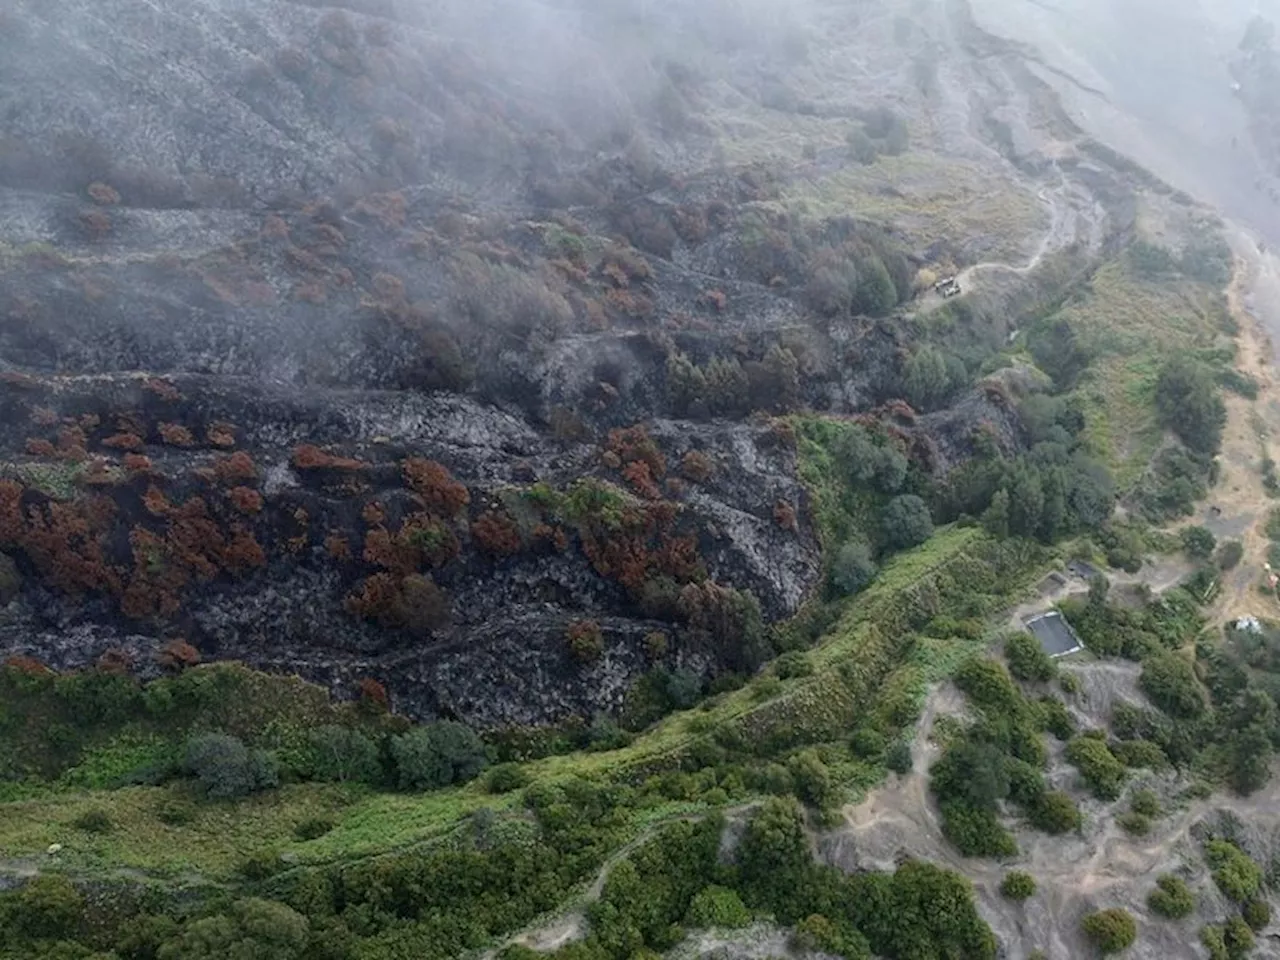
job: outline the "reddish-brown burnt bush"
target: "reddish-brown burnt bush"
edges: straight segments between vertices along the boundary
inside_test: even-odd
[[[182,394],[176,386],[167,380],[159,378],[148,378],[142,385],[144,390],[166,401],[176,401],[182,399]]]
[[[416,574],[404,576],[380,572],[371,576],[346,598],[345,607],[353,616],[371,620],[386,628],[403,629],[418,635],[425,635],[446,625],[450,615],[450,603],[448,597],[430,578]]]
[[[690,450],[683,457],[681,461],[681,473],[684,478],[694,483],[703,484],[714,475],[715,469],[713,461],[702,451]]]
[[[157,429],[163,441],[167,444],[174,446],[186,448],[194,446],[196,442],[190,430],[184,426],[174,423],[160,422]]]
[[[471,535],[478,548],[497,557],[509,556],[519,552],[523,546],[521,535],[514,521],[508,516],[492,511],[487,511],[471,522]]]
[[[153,473],[153,464],[150,458],[144,455],[128,453],[123,458],[123,466],[127,473],[132,477],[147,475]]]
[[[295,469],[304,471],[313,470],[355,471],[365,469],[366,464],[360,461],[331,454],[312,444],[304,444],[294,448],[291,457],[291,464]]]
[[[434,461],[411,457],[403,462],[403,476],[409,488],[421,498],[430,511],[446,518],[455,516],[470,503],[470,494],[466,487],[455,480],[446,467]]]
[[[266,565],[266,559],[264,551],[249,529],[239,524],[233,524],[231,537],[223,553],[223,561],[228,571],[237,576],[242,576],[252,570]]]
[[[332,560],[343,562],[349,561],[352,556],[351,545],[347,537],[339,533],[334,532],[327,536],[325,542],[326,553]]]
[[[56,457],[57,451],[53,444],[47,440],[39,438],[28,438],[25,443],[25,450],[30,455],[40,457]]]
[[[212,446],[224,449],[234,447],[236,443],[234,425],[219,421],[211,424],[206,429],[206,441]]]
[[[656,442],[652,439],[643,425],[636,425],[629,428],[611,430],[608,437],[607,449],[617,455],[624,464],[636,461],[644,462],[648,466],[651,477],[656,480],[662,479],[666,472],[666,460]]]
[[[46,676],[54,674],[53,670],[37,659],[24,655],[15,655],[5,659],[3,663],[4,667],[15,672],[31,676]]]
[[[82,232],[86,238],[92,241],[100,241],[106,238],[113,231],[113,224],[111,218],[105,211],[98,209],[89,209],[81,212],[77,219]]]
[[[577,662],[585,664],[595,662],[603,653],[604,646],[602,630],[599,624],[593,620],[585,620],[572,622],[566,630],[566,641],[571,655]]]
[[[116,647],[112,647],[103,652],[98,658],[95,665],[98,672],[122,675],[129,675],[133,665],[133,658],[128,652]]]
[[[796,511],[791,504],[780,500],[775,503],[773,510],[774,521],[781,529],[793,532],[798,530]]]
[[[176,639],[168,642],[161,647],[156,658],[158,664],[162,669],[172,673],[177,673],[201,663],[201,655],[197,649],[182,639]]]
[[[89,197],[96,203],[103,206],[111,206],[118,205],[121,199],[119,193],[109,185],[99,182],[94,182],[89,185],[86,191]]]
[[[235,509],[244,514],[251,515],[259,513],[263,507],[263,496],[251,487],[239,486],[232,489],[228,494],[229,499]]]
[[[661,499],[661,490],[654,481],[649,465],[642,461],[633,461],[626,464],[622,471],[623,477],[637,494],[651,500]]]
[[[132,433],[118,433],[102,441],[102,445],[109,448],[135,452],[139,452],[145,449],[145,444],[141,437]]]
[[[362,509],[361,515],[364,522],[372,526],[382,524],[387,520],[385,509],[381,503],[377,501],[371,501],[365,505]]]
[[[378,681],[372,678],[367,677],[361,679],[357,685],[358,700],[363,705],[375,708],[380,711],[385,711],[389,709],[389,698],[385,687]]]
[[[157,487],[153,485],[148,487],[142,499],[143,505],[147,512],[156,517],[162,517],[168,514],[172,509],[172,505],[162,491]]]
[[[241,451],[215,461],[214,466],[215,475],[219,481],[225,483],[256,480],[258,476],[258,470],[251,457],[246,453]]]

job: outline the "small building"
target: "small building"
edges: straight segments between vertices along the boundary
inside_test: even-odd
[[[1025,620],[1028,629],[1039,642],[1047,655],[1055,659],[1083,650],[1083,645],[1072,627],[1058,611],[1052,611]]]
[[[1260,634],[1262,631],[1262,626],[1260,622],[1256,617],[1250,616],[1246,616],[1237,619],[1233,624],[1234,629],[1239,632],[1245,632],[1253,634]]]

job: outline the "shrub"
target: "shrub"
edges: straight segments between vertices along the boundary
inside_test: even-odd
[[[1030,874],[1019,871],[1010,871],[1004,878],[1000,886],[1000,891],[1003,896],[1011,900],[1020,901],[1027,899],[1035,894],[1037,887],[1035,879]]]
[[[1129,834],[1140,837],[1145,836],[1151,831],[1151,818],[1145,815],[1130,811],[1117,816],[1117,823]]]
[[[738,893],[734,890],[716,885],[709,885],[698,892],[692,900],[684,919],[685,926],[695,929],[716,928],[736,929],[748,925],[751,920],[751,915]]]
[[[1217,551],[1216,562],[1220,570],[1227,571],[1234,569],[1243,558],[1244,550],[1242,543],[1236,540],[1230,540],[1221,544]]]
[[[1178,354],[1169,359],[1159,373],[1156,388],[1156,405],[1163,421],[1191,450],[1201,454],[1212,455],[1218,451],[1226,418],[1225,407],[1212,376],[1203,365]]]
[[[1005,652],[1010,673],[1019,679],[1036,682],[1046,682],[1052,679],[1056,671],[1056,667],[1037,640],[1028,633],[1020,632],[1008,638],[1005,645]]]
[[[1082,922],[1082,929],[1102,954],[1108,954],[1121,952],[1133,944],[1137,936],[1137,929],[1135,921],[1127,911],[1119,908],[1112,908],[1087,915]]]
[[[1039,715],[1041,728],[1049,732],[1059,740],[1067,742],[1075,733],[1075,721],[1069,710],[1063,702],[1055,697],[1049,696],[1043,696],[1036,704],[1036,709]]]
[[[1054,835],[1064,834],[1078,828],[1081,822],[1081,815],[1075,803],[1069,795],[1060,791],[1046,791],[1034,802],[1029,813],[1032,824],[1041,831]]]
[[[31,939],[59,939],[74,936],[84,909],[84,899],[68,879],[60,875],[44,873],[33,877],[18,890],[16,897],[16,908],[10,917],[6,917],[20,933]]]
[[[1002,857],[1015,855],[1018,851],[1017,845],[1012,835],[1003,827],[993,810],[970,806],[962,801],[948,801],[941,805],[944,834],[963,855],[973,857]]]
[[[1131,810],[1135,813],[1152,818],[1161,816],[1163,812],[1159,799],[1153,791],[1141,788],[1133,793],[1130,803]]]
[[[114,825],[108,812],[100,808],[93,808],[79,815],[73,822],[74,827],[85,832],[98,834],[110,832]]]
[[[1247,902],[1256,896],[1261,886],[1263,875],[1261,868],[1235,844],[1224,840],[1211,840],[1206,844],[1205,855],[1211,868],[1214,881],[1225,896],[1239,903]]]
[[[1271,917],[1271,910],[1266,900],[1256,898],[1246,902],[1242,908],[1242,918],[1253,931],[1260,931],[1270,923]]]
[[[1174,717],[1192,719],[1203,713],[1207,705],[1205,693],[1195,674],[1195,668],[1189,660],[1172,652],[1164,652],[1147,658],[1144,662],[1139,684],[1156,705]]]
[[[294,829],[294,835],[297,840],[304,842],[315,840],[331,832],[336,826],[335,822],[329,818],[317,817],[300,822]]]
[[[781,655],[775,662],[774,668],[777,675],[780,679],[789,679],[808,676],[812,675],[813,669],[807,656],[801,651],[790,651]]]
[[[1181,878],[1171,874],[1164,874],[1157,878],[1157,887],[1148,895],[1147,902],[1153,912],[1170,919],[1180,919],[1192,913],[1195,907],[1195,897],[1191,890]]]
[[[184,769],[196,777],[200,791],[208,798],[232,798],[247,795],[276,785],[278,781],[277,765],[273,755],[264,751],[248,749],[238,738],[223,734],[207,733],[194,736],[187,742],[184,759]]]
[[[501,794],[524,788],[529,782],[529,776],[525,769],[516,763],[503,763],[492,768],[489,772],[485,785],[489,793],[496,794]]]
[[[1212,555],[1216,546],[1216,537],[1204,526],[1191,526],[1182,529],[1180,536],[1183,548],[1190,557],[1206,559]]]
[[[892,771],[898,774],[907,774],[913,769],[914,763],[910,745],[906,740],[899,739],[889,746],[885,754],[885,765]]]
[[[1109,745],[1112,752],[1126,767],[1161,770],[1169,766],[1169,759],[1159,745],[1148,740],[1138,739],[1113,742]]]
[[[852,595],[866,587],[876,576],[878,568],[872,559],[870,549],[864,540],[854,540],[846,543],[839,550],[832,564],[831,577],[832,584],[843,595]]]
[[[357,730],[337,725],[326,725],[313,730],[309,736],[311,776],[318,780],[341,782],[356,781],[374,784],[381,776],[381,767],[377,745],[366,735]]]
[[[881,756],[885,751],[886,743],[883,735],[872,727],[864,726],[857,728],[852,736],[850,745],[853,752],[856,756],[867,759]]]
[[[440,788],[472,779],[479,774],[487,762],[483,743],[471,729],[461,724],[446,721],[415,729],[395,737],[391,742],[391,754],[395,762],[398,783],[402,790],[427,790]]]
[[[1114,800],[1119,796],[1127,771],[1109,750],[1105,742],[1098,738],[1082,735],[1069,742],[1066,751],[1066,759],[1077,767],[1081,775],[1099,799]]]
[[[1059,687],[1065,694],[1072,695],[1079,693],[1081,689],[1081,685],[1079,679],[1074,673],[1064,672],[1059,675]]]
[[[891,547],[902,549],[912,547],[925,542],[933,534],[933,524],[929,508],[920,497],[909,494],[894,497],[886,508],[882,522],[886,540]]]
[[[566,641],[572,658],[582,664],[594,663],[603,653],[604,646],[603,635],[599,624],[593,620],[571,622],[566,631]]]
[[[846,958],[850,960],[870,960],[870,947],[863,935],[847,923],[838,923],[821,914],[812,914],[797,924],[793,937],[794,947],[805,953],[818,953]]]
[[[196,808],[190,803],[181,799],[169,798],[161,806],[156,814],[157,819],[168,826],[179,827],[185,826],[194,821],[197,813]]]
[[[1255,945],[1255,937],[1247,922],[1240,916],[1234,916],[1227,921],[1223,929],[1223,938],[1229,956],[1234,959],[1247,957]]]

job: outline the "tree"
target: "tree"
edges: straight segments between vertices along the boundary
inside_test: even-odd
[[[307,919],[281,903],[259,899],[249,899],[234,903],[230,913],[206,917],[187,923],[178,934],[163,945],[157,953],[158,960],[222,960],[229,958],[248,960],[298,960],[312,956],[310,930]]]
[[[716,928],[736,929],[748,925],[751,920],[751,914],[736,891],[722,886],[712,885],[705,887],[694,896],[684,919],[685,926],[695,929]]]
[[[1137,936],[1137,929],[1135,921],[1127,911],[1119,908],[1112,908],[1088,914],[1082,922],[1082,928],[1102,954],[1108,954],[1121,952],[1133,944]]]
[[[402,790],[431,790],[472,779],[486,766],[484,745],[477,735],[465,725],[451,722],[443,722],[412,730],[391,740],[391,753],[396,765],[398,781]]]
[[[1251,929],[1255,931],[1260,931],[1270,923],[1271,917],[1271,909],[1266,900],[1256,898],[1245,903],[1242,909],[1242,917]]]
[[[769,798],[756,812],[749,822],[739,849],[738,860],[741,890],[747,903],[761,908],[772,909],[783,922],[794,922],[806,913],[804,905],[806,887],[813,865],[812,858],[804,831],[801,810],[794,800],[783,798]]]
[[[1038,682],[1048,682],[1056,673],[1056,666],[1037,640],[1028,633],[1020,632],[1010,637],[1005,643],[1005,653],[1010,673],[1022,680]]]
[[[888,769],[901,775],[912,771],[914,763],[910,744],[904,740],[899,739],[888,747],[885,757],[885,762]]]
[[[85,905],[83,896],[66,877],[56,874],[39,874],[26,882],[17,892],[15,909],[11,916],[0,915],[0,919],[12,922],[15,928],[29,939],[57,939],[72,936],[79,924]]]
[[[1008,492],[1004,489],[999,489],[993,496],[988,507],[982,517],[982,525],[989,534],[1000,539],[1008,538],[1010,530],[1010,502]]]
[[[1164,874],[1157,878],[1157,887],[1149,895],[1147,901],[1153,912],[1170,919],[1181,919],[1193,912],[1195,905],[1194,894],[1182,879],[1172,874]]]
[[[882,522],[886,538],[891,547],[902,549],[918,545],[929,539],[933,532],[933,525],[929,509],[923,500],[915,495],[907,494],[894,497],[888,504]]]
[[[845,596],[851,595],[860,591],[872,581],[879,569],[872,559],[868,545],[863,540],[851,540],[843,545],[837,554],[832,566],[831,578],[834,586]]]
[[[1147,658],[1144,662],[1140,682],[1142,688],[1156,705],[1172,716],[1185,719],[1192,719],[1202,714],[1206,708],[1206,696],[1203,688],[1196,677],[1194,667],[1187,659],[1172,652],[1163,652]]]
[[[1190,526],[1183,529],[1179,535],[1184,549],[1189,556],[1199,559],[1207,559],[1212,555],[1216,545],[1216,538],[1205,526]]]
[[[1212,375],[1203,365],[1180,353],[1167,360],[1159,374],[1156,387],[1156,405],[1164,424],[1182,439],[1183,443],[1193,452],[1210,456],[1216,454],[1220,446],[1222,431],[1226,421],[1226,410]]]
[[[1102,799],[1111,800],[1119,797],[1123,783],[1127,776],[1127,771],[1111,752],[1104,741],[1098,738],[1082,735],[1070,741],[1065,752],[1066,760],[1075,765],[1096,796]]]
[[[278,769],[274,756],[266,751],[250,750],[238,738],[224,734],[208,733],[195,735],[187,742],[184,758],[184,769],[196,777],[201,793],[210,798],[231,798],[247,795],[256,791],[273,787],[278,783]]]
[[[964,740],[949,749],[931,770],[933,791],[942,799],[959,800],[970,806],[980,809],[994,809],[999,801],[1009,796],[1010,783],[1004,754],[996,747],[990,744],[968,740]]]
[[[924,345],[916,350],[903,366],[903,388],[907,399],[915,409],[924,411],[932,409],[946,398],[949,391],[949,381],[945,359],[938,349],[930,345]]]
[[[1018,901],[1024,900],[1034,895],[1037,887],[1035,879],[1030,874],[1019,871],[1010,871],[1004,878],[1000,887],[1001,894],[1008,899]]]
[[[352,781],[370,783],[376,782],[382,775],[377,745],[367,736],[358,730],[338,725],[325,725],[311,732],[309,738],[311,749],[311,774],[314,779],[341,782]]]

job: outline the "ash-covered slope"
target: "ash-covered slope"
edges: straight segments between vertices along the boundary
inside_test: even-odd
[[[638,677],[657,666],[702,677],[751,670],[772,651],[767,623],[793,614],[823,579],[813,506],[798,478],[795,430],[778,415],[806,409],[860,415],[926,477],[971,456],[978,426],[1009,450],[1024,440],[1009,390],[953,366],[909,410],[904,365],[922,328],[906,316],[922,263],[942,258],[961,265],[1014,240],[999,233],[942,235],[924,214],[871,219],[798,201],[796,190],[867,167],[843,139],[896,158],[918,134],[927,176],[945,176],[953,152],[967,177],[1011,177],[1050,169],[1019,126],[1016,144],[984,146],[993,128],[920,78],[938,38],[902,29],[885,5],[424,3],[391,0],[335,5],[229,0],[47,4],[21,0],[0,15],[0,360],[4,361],[0,546],[8,555],[0,651],[72,668],[106,656],[147,672],[188,649],[325,679],[344,691],[372,676],[413,714],[453,714],[480,725],[529,724],[618,709]],[[1052,284],[1013,276],[963,311],[965,342],[1000,344],[1017,320],[1019,296],[1034,304]],[[1012,81],[980,56],[945,68],[1007,98]],[[1064,254],[1063,278],[1088,254],[1079,244]],[[998,211],[1001,230],[1036,207]]]

